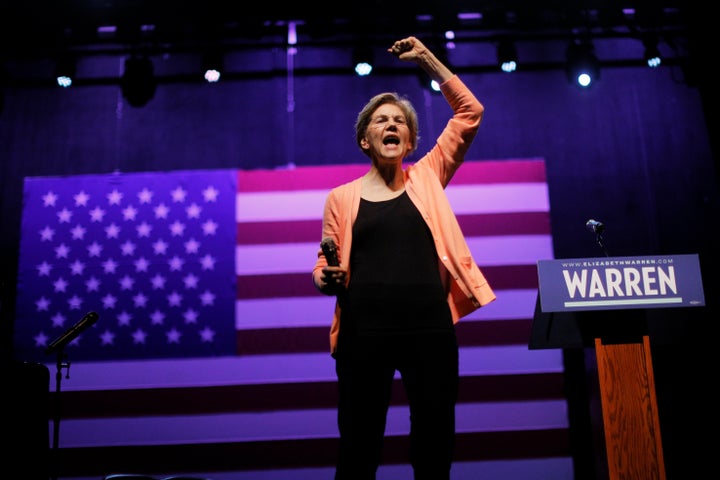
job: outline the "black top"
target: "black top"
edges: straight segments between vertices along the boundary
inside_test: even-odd
[[[429,229],[407,194],[403,192],[400,196],[387,201],[373,202],[361,199],[358,215],[353,227],[353,237],[350,264],[351,277],[348,287],[348,303],[343,310],[342,329],[346,332],[350,328],[359,333],[411,332],[445,330],[453,326],[440,276],[438,261],[433,239]]]

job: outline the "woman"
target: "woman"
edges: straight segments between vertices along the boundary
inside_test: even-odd
[[[359,113],[355,124],[357,145],[371,160],[370,170],[363,176],[331,190],[324,206],[322,236],[333,240],[338,250],[339,266],[329,266],[321,248],[313,272],[313,283],[321,293],[338,296],[330,333],[330,351],[335,359],[338,379],[338,423],[340,438],[335,480],[374,479],[381,460],[385,426],[395,372],[400,373],[410,409],[410,459],[415,479],[449,480],[454,448],[455,414],[459,376],[458,349],[454,326],[460,318],[495,299],[494,293],[472,257],[444,190],[461,163],[480,125],[484,108],[462,81],[417,38],[409,37],[397,41],[387,50],[401,60],[415,63],[441,85],[441,91],[454,113],[432,149],[416,163],[404,169],[403,162],[418,146],[418,117],[410,101],[391,92],[374,96]]]

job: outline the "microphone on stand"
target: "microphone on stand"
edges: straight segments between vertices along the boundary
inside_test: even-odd
[[[600,234],[604,231],[605,227],[605,225],[601,222],[593,219],[589,219],[586,223],[586,227],[589,231],[599,235]]]
[[[99,317],[98,313],[91,311],[84,316],[83,318],[50,344],[45,350],[45,354],[49,354],[62,349],[73,340],[81,333],[95,323]]]
[[[610,255],[605,245],[603,240],[602,233],[605,229],[605,225],[601,222],[593,219],[588,219],[585,225],[587,229],[591,232],[596,233],[596,240],[598,244],[602,249],[605,255],[605,256],[609,257]]]

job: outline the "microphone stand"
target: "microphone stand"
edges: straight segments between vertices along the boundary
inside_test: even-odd
[[[69,378],[70,361],[65,360],[67,356],[64,351],[64,346],[57,351],[56,360],[56,367],[57,369],[55,378],[56,382],[53,423],[53,440],[52,449],[53,471],[51,479],[58,480],[59,460],[59,440],[61,411],[61,399],[60,394],[61,390],[62,372],[63,368],[67,369],[66,378]]]
[[[596,233],[596,241],[603,251],[606,257],[610,257],[610,255],[605,245],[601,232],[598,230]]]

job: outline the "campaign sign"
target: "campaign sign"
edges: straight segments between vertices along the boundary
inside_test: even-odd
[[[542,312],[550,312],[615,309],[687,307],[705,306],[698,254],[685,254],[683,255],[581,258],[571,259],[543,260],[538,261],[539,292]]]

